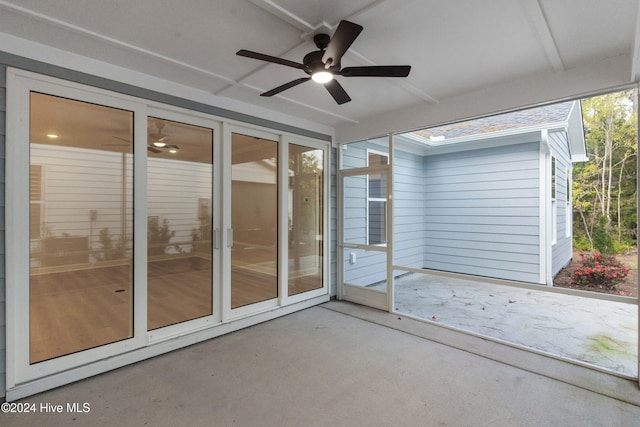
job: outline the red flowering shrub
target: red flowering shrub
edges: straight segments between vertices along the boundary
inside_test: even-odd
[[[603,289],[615,289],[616,284],[620,283],[628,274],[629,268],[616,259],[614,255],[607,255],[594,252],[592,255],[580,253],[579,267],[575,269],[572,275],[572,284],[579,286],[591,287],[595,287]]]

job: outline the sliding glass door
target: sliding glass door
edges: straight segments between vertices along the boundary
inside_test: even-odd
[[[264,301],[278,298],[278,141],[237,133],[232,133],[231,172],[231,226],[232,230],[231,261],[231,309],[237,308]]]
[[[147,324],[148,331],[212,315],[213,311],[213,300],[212,287],[214,283],[213,258],[213,211],[218,207],[213,205],[214,165],[214,130],[208,127],[197,126],[150,116],[148,120],[147,173]]]
[[[84,376],[192,343],[193,337],[212,337],[237,328],[232,321],[262,314],[261,319],[278,317],[277,309],[298,304],[301,309],[328,299],[326,218],[328,144],[295,136],[224,123],[204,113],[191,112],[65,82],[47,82],[26,72],[11,83],[11,142],[7,148],[7,384],[11,389],[38,381],[46,389],[51,378]]]
[[[132,267],[133,185],[133,112],[39,93],[30,92],[29,193],[29,363],[34,364],[133,337],[133,271]]]

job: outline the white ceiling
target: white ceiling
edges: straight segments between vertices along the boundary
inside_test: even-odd
[[[637,80],[640,71],[639,0],[354,0],[135,0],[8,0],[0,0],[0,31],[21,38],[58,48],[196,88],[218,96],[229,98],[333,127],[358,124],[397,110],[446,104],[447,100],[507,83],[537,76],[556,75],[587,68],[612,58],[624,57],[628,83]],[[316,49],[310,39],[316,32],[333,32],[341,18],[361,24],[365,28],[343,59],[343,66],[409,64],[413,70],[408,78],[338,78],[353,100],[341,106],[337,106],[325,89],[310,81],[272,98],[259,97],[259,93],[306,75],[300,70],[236,56],[238,49],[247,49],[300,62],[305,54]]]

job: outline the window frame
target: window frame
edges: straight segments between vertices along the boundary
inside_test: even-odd
[[[373,246],[386,246],[388,241],[387,228],[388,214],[387,216],[388,198],[370,197],[370,187],[371,175],[367,173],[366,188],[366,201],[365,214],[366,236],[366,244]],[[384,221],[384,241],[380,242],[371,243],[371,237],[369,223],[370,225],[370,202],[376,202],[383,203]],[[389,154],[375,149],[366,148],[366,166],[367,168],[371,167],[370,162],[370,155],[372,154],[381,156],[387,159],[386,167],[389,165]],[[387,174],[387,180],[389,179],[388,172]],[[384,166],[382,165],[374,165],[377,166]]]

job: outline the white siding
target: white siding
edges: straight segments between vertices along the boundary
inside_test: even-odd
[[[423,186],[424,174],[424,161],[422,156],[401,151],[395,150],[394,154],[393,179],[394,201],[393,199],[394,215],[393,231],[394,235],[394,265],[415,268],[423,268],[424,237],[424,212],[425,206]]]
[[[79,149],[32,144],[31,151],[31,162],[43,165],[44,182],[43,195],[44,214],[42,218],[47,230],[58,236],[67,233],[73,236],[90,237],[90,250],[100,250],[99,231],[108,227],[112,236],[118,236],[121,228],[122,168],[122,154],[107,151]],[[148,216],[159,216],[160,223],[167,218],[171,230],[176,232],[169,244],[181,244],[183,249],[190,250],[193,229],[198,220],[198,198],[207,198],[210,202],[212,197],[211,166],[206,164],[149,158],[148,165]],[[133,180],[130,166],[125,177],[128,202],[126,208],[128,219],[126,234],[130,240],[132,231],[132,205],[131,200]],[[96,220],[91,223],[89,215],[90,210],[97,210]],[[132,156],[127,156],[127,165],[131,165]]]
[[[567,185],[567,173],[572,167],[567,136],[565,131],[549,133],[549,143],[553,154],[556,158],[557,171],[556,180],[556,230],[556,242],[552,247],[552,275],[555,276],[566,264],[570,262],[572,255],[572,230],[567,234],[566,216],[571,214],[566,205]]]
[[[179,244],[183,250],[189,251],[192,240],[192,232],[198,221],[198,199],[207,199],[209,208],[211,213],[212,203],[212,168],[210,164],[150,158],[148,162],[148,198],[148,216],[158,216],[161,223],[166,218],[169,222],[170,230],[175,231],[175,236],[170,240],[169,244]]]
[[[424,268],[528,282],[539,282],[539,142],[521,144],[424,157]]]

